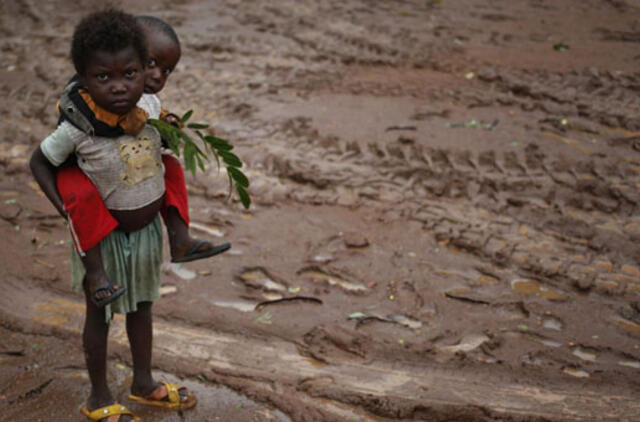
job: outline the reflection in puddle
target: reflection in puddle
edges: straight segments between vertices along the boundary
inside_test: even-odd
[[[546,346],[556,348],[561,346],[563,344],[562,343],[557,341],[548,339],[540,338],[538,341],[542,344]]]
[[[618,364],[622,366],[628,367],[636,369],[640,369],[640,361],[631,360],[627,360],[625,361],[619,361]]]
[[[520,339],[525,339],[534,341],[548,347],[556,348],[562,346],[563,343],[545,337],[538,334],[534,332],[522,331],[516,332],[506,332],[505,336]]]
[[[441,347],[439,350],[454,353],[461,352],[468,352],[473,350],[479,347],[490,339],[486,335],[478,334],[471,334],[463,337],[457,345]]]
[[[212,301],[211,303],[215,306],[227,308],[232,308],[238,310],[242,312],[253,312],[256,304],[254,303],[242,301]]]
[[[222,237],[224,236],[224,232],[219,228],[215,226],[211,226],[197,223],[192,221],[191,223],[190,221],[189,227],[194,229],[205,233],[216,237]]]
[[[542,325],[544,328],[553,330],[560,331],[562,330],[564,326],[562,322],[562,321],[557,318],[550,316],[545,316],[542,321]]]
[[[261,288],[265,290],[276,291],[280,291],[284,292],[287,290],[286,286],[271,279],[266,272],[261,269],[253,269],[255,270],[246,271],[241,274],[240,277],[245,284],[257,288]]]
[[[314,261],[322,263],[331,262],[329,261],[333,260],[333,255],[332,255],[329,253],[318,253],[320,254],[316,254],[313,258]]]
[[[301,275],[310,277],[315,280],[327,282],[330,285],[336,285],[346,290],[351,291],[361,291],[363,292],[367,290],[365,286],[359,283],[355,283],[349,282],[327,274],[317,271],[304,271]]]
[[[493,285],[498,284],[499,280],[495,277],[486,275],[479,275],[476,279],[477,282],[482,285]]]
[[[160,292],[159,290],[160,296],[164,296],[172,294],[177,292],[178,290],[176,286],[172,285],[164,285],[160,287]]]
[[[408,317],[404,315],[400,314],[392,314],[388,315],[388,319],[399,324],[413,329],[417,329],[422,327],[422,322]]]
[[[629,321],[623,320],[616,320],[617,325],[626,330],[637,334],[640,334],[640,325],[638,325]]]
[[[583,370],[574,368],[563,368],[563,373],[579,378],[587,378],[590,376],[589,373]]]
[[[172,263],[163,263],[162,268],[165,273],[172,273],[181,279],[186,280],[192,280],[197,276],[196,272],[186,268],[180,263]]]
[[[568,295],[560,291],[541,286],[538,282],[531,280],[518,279],[511,282],[512,289],[518,293],[525,295],[535,295],[551,301],[561,301],[566,300],[570,297]]]
[[[577,346],[572,349],[572,354],[583,360],[589,361],[591,362],[595,362],[597,357],[597,353],[594,349],[590,349],[579,346]]]

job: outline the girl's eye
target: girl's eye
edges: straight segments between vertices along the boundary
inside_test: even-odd
[[[151,58],[148,62],[148,66],[153,68],[153,67],[157,66],[155,65],[157,64],[155,59]]]
[[[164,69],[164,74],[167,76],[171,74],[172,70],[173,69]]]
[[[103,82],[107,81],[108,79],[108,75],[106,74],[98,74],[97,77],[98,81]]]
[[[133,78],[136,75],[137,71],[132,69],[125,71],[125,77],[129,78]]]

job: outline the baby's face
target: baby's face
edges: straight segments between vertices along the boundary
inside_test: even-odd
[[[157,30],[145,28],[145,34],[147,39],[148,59],[145,70],[145,81],[144,92],[150,94],[155,94],[162,90],[169,76],[174,69],[180,58],[181,54],[179,46],[172,40],[168,36]]]

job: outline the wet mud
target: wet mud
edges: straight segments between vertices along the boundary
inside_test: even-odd
[[[154,364],[164,377],[183,381],[198,392],[198,409],[179,415],[136,409],[145,420],[328,421],[428,420],[433,421],[630,421],[640,419],[637,397],[640,362],[640,124],[639,75],[640,3],[634,0],[398,1],[253,2],[184,0],[176,2],[122,2],[133,13],[153,13],[174,25],[183,44],[183,58],[160,96],[165,107],[180,113],[194,108],[194,120],[211,122],[215,133],[232,141],[251,181],[252,209],[227,200],[228,177],[211,162],[204,173],[187,177],[194,234],[232,243],[232,249],[219,257],[182,265],[164,264],[163,296],[154,306],[157,329]],[[43,3],[21,0],[0,4],[0,218],[0,375],[0,420],[71,420],[82,406],[89,387],[81,352],[82,300],[70,290],[67,228],[33,182],[26,165],[29,153],[56,125],[55,101],[73,69],[66,56],[74,22],[99,2],[73,6],[64,0]],[[112,331],[109,367],[114,390],[126,401],[130,362],[124,331],[117,324]]]

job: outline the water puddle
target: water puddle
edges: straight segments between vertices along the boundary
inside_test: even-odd
[[[578,378],[586,378],[591,377],[589,373],[583,370],[574,368],[564,368],[562,373]]]
[[[511,282],[512,289],[518,293],[523,295],[530,296],[535,295],[551,301],[564,301],[569,299],[568,295],[558,290],[552,289],[542,286],[537,282],[532,280],[518,279]]]
[[[591,362],[595,362],[597,358],[597,351],[594,349],[584,347],[580,346],[576,346],[572,348],[572,354],[583,360]]]
[[[452,353],[463,352],[469,352],[479,347],[490,339],[486,335],[480,334],[471,334],[463,337],[458,344],[450,346],[440,347],[439,350]]]
[[[287,292],[287,287],[283,283],[273,280],[274,277],[268,274],[264,269],[258,268],[245,271],[238,277],[247,285],[254,288],[257,288],[269,291],[282,292]]]
[[[211,303],[215,306],[226,308],[230,308],[235,309],[241,312],[253,312],[255,309],[255,303],[243,301],[212,301]]]
[[[555,317],[551,316],[545,316],[542,321],[542,326],[547,329],[553,330],[560,331],[564,328],[564,326],[563,322],[559,319]]]
[[[324,282],[332,286],[338,286],[348,291],[355,292],[364,292],[368,290],[363,284],[346,281],[334,276],[318,271],[312,270],[307,271],[303,271],[300,275],[309,277],[314,280]]]

